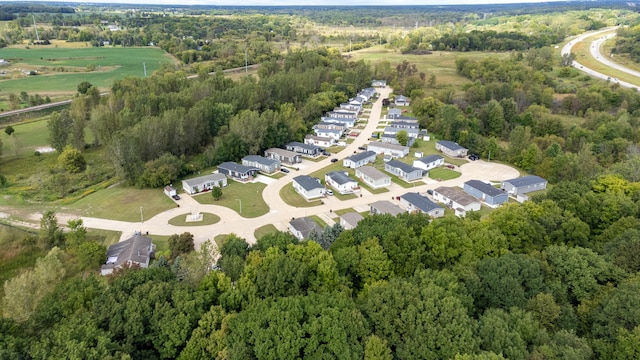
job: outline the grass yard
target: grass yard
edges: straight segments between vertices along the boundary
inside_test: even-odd
[[[202,221],[187,221],[187,217],[192,216],[189,212],[175,217],[169,220],[169,224],[175,226],[197,226],[212,225],[217,223],[220,221],[220,217],[214,214],[203,212],[205,213],[201,213],[202,217]]]
[[[226,240],[230,237],[231,237],[231,234],[219,234],[214,237],[214,241],[216,245],[218,250],[221,249],[222,246]]]
[[[103,245],[107,247],[120,241],[121,232],[108,230],[98,229],[87,229],[87,238],[90,239],[95,240],[99,242]]]
[[[254,234],[255,238],[259,240],[260,239],[266,235],[278,232],[278,230],[274,225],[270,224],[262,226],[256,229],[255,228]]]
[[[201,204],[212,204],[226,207],[239,213],[242,217],[249,218],[253,218],[261,216],[269,212],[269,208],[261,196],[262,192],[266,185],[262,183],[240,183],[233,180],[228,180],[228,186],[222,189],[222,196],[219,201],[215,201],[209,192],[192,197]]]
[[[44,95],[60,93],[75,93],[80,82],[87,81],[101,89],[109,89],[114,81],[130,76],[143,77],[145,65],[148,76],[165,64],[176,61],[161,49],[153,47],[128,48],[116,47],[62,48],[38,46],[29,49],[23,48],[6,48],[2,50],[2,57],[11,63],[10,67],[26,71],[37,70],[40,75],[30,76],[22,75],[21,70],[14,74],[7,71],[7,77],[12,76],[17,78],[0,80],[0,96],[12,93],[18,94],[23,91]],[[90,72],[88,67],[94,67]]]
[[[156,245],[156,258],[161,255],[163,255],[167,258],[170,254],[170,250],[169,247],[168,240],[170,236],[156,235],[149,234],[151,235],[147,235],[152,239],[152,243]]]
[[[326,222],[322,220],[319,216],[315,215],[311,215],[313,216],[308,216],[313,220],[323,229],[327,227],[328,226]]]
[[[340,216],[341,216],[347,213],[353,212],[357,212],[352,208],[348,208],[344,209],[341,209],[333,212],[337,215]]]
[[[2,157],[26,155],[31,155],[40,147],[48,147],[48,139],[49,133],[47,125],[50,116],[46,116],[39,121],[35,121],[13,125],[15,132],[10,136],[4,132],[4,126],[0,130],[0,136],[3,146]]]
[[[292,183],[289,183],[283,187],[280,192],[280,196],[285,203],[291,206],[300,207],[310,207],[322,205],[322,201],[320,199],[316,200],[308,201],[301,196],[301,195],[297,193],[293,187]]]
[[[436,180],[443,180],[441,181],[449,180],[457,178],[461,176],[461,173],[447,168],[439,167],[440,168],[436,168],[429,170],[429,177]]]
[[[421,181],[416,181],[409,183],[401,179],[396,176],[391,176],[391,181],[396,184],[401,186],[401,187],[409,189],[418,186],[426,185],[427,184]]]

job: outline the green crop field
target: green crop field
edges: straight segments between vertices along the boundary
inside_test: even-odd
[[[175,60],[159,48],[121,48],[117,47],[55,48],[38,47],[29,49],[23,48],[7,48],[2,50],[2,58],[11,63],[0,68],[4,73],[4,79],[0,81],[0,96],[12,93],[18,94],[23,91],[45,95],[75,92],[79,83],[83,81],[87,81],[101,89],[108,89],[114,81],[130,76],[143,77],[145,63],[148,76],[165,64],[170,63]],[[23,71],[38,71],[38,75],[24,75]]]

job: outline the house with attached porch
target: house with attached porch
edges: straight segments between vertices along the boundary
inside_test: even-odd
[[[385,171],[392,174],[397,176],[401,179],[408,182],[418,180],[423,177],[423,170],[397,160],[393,159],[385,163]]]
[[[293,178],[292,184],[295,191],[297,192],[307,200],[310,200],[323,197],[325,196],[325,188],[318,179],[307,175],[301,175]]]
[[[280,170],[281,164],[280,160],[267,158],[257,155],[249,155],[242,158],[242,165],[244,166],[257,168],[262,172],[267,174],[271,174],[275,172]]]
[[[405,206],[408,212],[412,213],[419,212],[426,214],[432,217],[432,218],[436,218],[444,216],[444,208],[438,205],[427,198],[415,192],[410,192],[405,194],[400,197],[400,201],[401,205]]]
[[[271,148],[266,150],[265,151],[265,157],[278,160],[282,163],[291,165],[299,163],[302,161],[301,154],[291,151],[278,148]]]
[[[316,157],[320,156],[322,154],[323,150],[321,147],[313,145],[296,142],[291,142],[285,145],[287,150],[292,151],[296,153],[302,154],[303,156]]]
[[[250,166],[246,166],[238,164],[234,162],[224,162],[218,166],[218,172],[239,181],[247,181],[252,180],[260,169],[256,167]]]
[[[227,178],[224,174],[218,173],[214,173],[212,174],[203,176],[189,179],[182,180],[182,185],[185,192],[191,195],[194,194],[209,190],[214,187],[223,187],[227,186]]]
[[[354,154],[348,157],[343,160],[343,165],[344,167],[356,169],[369,163],[374,163],[376,159],[376,153],[372,151],[366,151]]]
[[[444,165],[444,158],[439,155],[429,155],[413,161],[413,166],[418,169],[428,170]]]
[[[406,157],[409,153],[409,146],[396,145],[382,142],[371,142],[367,145],[367,149],[375,152],[378,154],[388,155],[392,157],[401,158]]]
[[[325,174],[325,184],[332,187],[341,194],[350,194],[361,191],[357,181],[351,178],[346,171],[333,171]]]
[[[478,180],[470,180],[464,183],[463,188],[465,192],[485,202],[489,206],[495,208],[508,201],[508,194],[504,191],[500,190],[485,182]]]
[[[313,135],[309,134],[305,136],[304,143],[307,144],[318,146],[323,148],[327,148],[333,146],[336,142],[336,140],[332,138]]]
[[[441,186],[433,190],[433,196],[435,200],[444,204],[455,211],[456,216],[464,217],[468,211],[479,211],[481,208],[481,203],[474,197],[464,192],[458,188]]]

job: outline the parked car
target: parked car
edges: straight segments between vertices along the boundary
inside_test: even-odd
[[[468,156],[469,160],[476,161],[474,160],[478,160],[481,158],[476,154],[471,154]]]
[[[325,193],[327,193],[325,194],[331,196],[333,195],[333,191],[329,189],[326,189]]]
[[[455,165],[449,164],[447,164],[446,167],[450,169],[455,169]]]
[[[340,160],[336,158],[334,158],[330,160],[332,161],[330,162],[334,163]]]
[[[327,151],[323,151],[322,155],[323,154],[325,156],[331,156],[331,153]]]
[[[284,173],[289,173],[289,170],[286,168],[280,168],[280,171]]]
[[[427,194],[432,195],[433,195],[433,190],[432,189],[428,189],[427,192]]]
[[[359,151],[360,150],[366,151],[368,149],[366,147],[362,146],[358,147]]]
[[[179,195],[175,194],[177,195],[173,195],[172,198],[175,200],[180,200],[180,199]]]

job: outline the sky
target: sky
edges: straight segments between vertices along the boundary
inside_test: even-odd
[[[548,2],[550,1],[525,0],[527,1],[509,0],[351,0],[347,2],[343,0],[299,0],[295,1],[279,0],[243,0],[239,1],[219,0],[122,0],[94,1],[68,0],[63,2],[90,3],[114,3],[137,4],[170,5],[207,5],[230,6],[315,6],[332,5],[337,6],[362,5],[385,6],[418,5],[449,5],[472,4],[493,4]],[[24,2],[24,0],[9,0],[9,2]],[[45,1],[38,2],[55,3],[60,1]]]

